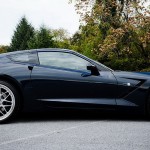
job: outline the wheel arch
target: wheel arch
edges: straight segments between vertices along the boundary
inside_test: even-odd
[[[13,87],[17,89],[15,90],[17,90],[20,97],[21,109],[23,108],[24,99],[23,94],[22,88],[19,82],[14,78],[8,75],[2,74],[0,74],[0,80],[5,81],[9,83],[13,86],[15,86]]]

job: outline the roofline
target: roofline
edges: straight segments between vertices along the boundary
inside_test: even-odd
[[[33,49],[25,50],[13,51],[16,52],[24,52],[27,51],[25,52],[38,51],[67,51],[71,52],[69,51],[76,52],[73,50],[60,48],[41,48],[39,49]]]
[[[41,51],[57,51],[70,52],[76,52],[73,50],[68,49],[56,48],[43,48],[39,49],[34,49],[39,52],[39,51],[43,52]]]
[[[49,51],[56,51],[69,52],[75,52],[75,51],[67,49],[55,48],[40,48],[42,49],[37,49],[23,50],[17,50],[12,52],[8,52],[0,54],[0,56],[9,55],[13,54],[11,55],[15,54],[27,52],[34,52],[35,51],[40,52],[44,51],[42,52]]]

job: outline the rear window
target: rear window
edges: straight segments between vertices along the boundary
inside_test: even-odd
[[[9,55],[8,58],[9,58],[13,61],[18,62],[30,62],[29,57],[29,53],[19,53],[21,54],[17,54]]]
[[[39,64],[38,57],[36,52],[22,52],[22,53],[7,55],[7,56],[11,61],[24,63]]]
[[[21,62],[29,62],[29,53],[24,53],[20,54],[10,55],[9,57],[12,61]]]

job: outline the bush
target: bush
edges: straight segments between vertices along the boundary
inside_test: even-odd
[[[136,60],[138,59],[131,59],[125,58],[127,59],[114,59],[103,63],[105,64],[105,65],[115,70],[120,70],[127,71],[125,70],[132,71],[142,71],[140,70],[145,71],[150,71],[150,67],[149,69],[150,64],[150,63],[149,63],[142,59]]]

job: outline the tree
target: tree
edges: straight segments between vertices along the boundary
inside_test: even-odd
[[[51,29],[50,31],[53,37],[55,47],[58,48],[66,48],[66,49],[70,48],[70,36],[67,30],[66,30],[62,28],[58,29]]]
[[[51,31],[50,31],[53,36],[53,39],[56,41],[63,41],[64,39],[68,39],[70,37],[68,31],[62,28],[58,29],[51,29]]]
[[[80,30],[74,34],[74,35],[71,39],[71,45],[72,49],[73,49],[93,59],[99,59],[97,58],[98,56],[96,50],[98,46],[100,38],[100,33],[97,26],[93,25],[92,27],[90,24],[88,24],[84,26],[80,26]]]
[[[33,38],[32,37],[28,43],[28,47],[31,49],[43,48],[47,48],[54,47],[54,42],[53,37],[50,32],[50,30],[43,26],[42,26],[39,31],[37,30],[34,35]]]
[[[0,53],[4,53],[7,52],[7,51],[9,47],[9,46],[0,45]]]
[[[82,28],[80,29],[81,37],[84,37],[81,42],[80,48],[82,48],[84,42],[85,43],[84,48],[86,49],[82,49],[83,53],[87,49],[86,47],[90,42],[89,38],[93,40],[91,41],[96,41],[90,49],[96,57],[95,58],[100,61],[115,69],[132,70],[140,70],[150,65],[150,27],[149,29],[150,23],[150,8],[146,7],[144,1],[134,0],[80,0],[76,0],[76,7],[77,11],[81,16]]]
[[[33,37],[34,33],[34,29],[31,24],[27,21],[26,17],[23,17],[20,21],[16,28],[16,29],[12,38],[10,46],[9,51],[20,50],[22,50],[29,49],[28,44],[29,40]]]

